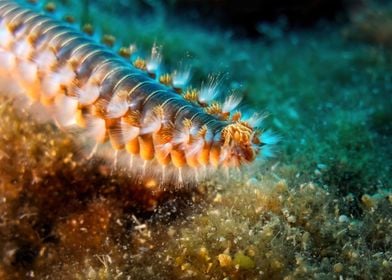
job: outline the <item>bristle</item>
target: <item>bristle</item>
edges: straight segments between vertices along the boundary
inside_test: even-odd
[[[226,98],[222,106],[222,111],[225,113],[229,113],[233,111],[233,110],[237,108],[237,107],[240,103],[243,97],[236,94],[232,94],[227,97]]]
[[[257,127],[255,128],[261,127],[261,125],[263,121],[267,116],[266,114],[254,113],[249,117],[248,118],[244,118],[244,122],[245,121],[252,127]]]
[[[42,96],[46,99],[48,100],[53,98],[56,94],[58,94],[61,88],[60,79],[61,81],[61,75],[60,75],[56,73],[52,73],[47,75],[43,78],[41,82],[42,88]]]
[[[75,86],[73,88],[73,92],[81,105],[90,105],[94,103],[98,98],[100,94],[100,90],[99,86],[93,83],[87,83],[81,87]]]
[[[124,91],[125,90],[122,90],[115,92],[108,104],[107,109],[107,117],[110,118],[117,118],[121,117],[125,115],[129,107],[128,103],[127,102],[127,98],[128,92]]]
[[[132,125],[122,118],[121,123],[121,130],[122,136],[124,143],[127,143],[132,140],[139,136],[140,132],[140,128]]]
[[[49,72],[52,66],[53,65],[54,65],[56,61],[56,57],[52,51],[50,50],[44,50],[44,51],[37,53],[33,60],[36,64],[40,71],[45,72]]]
[[[145,134],[150,134],[155,133],[160,130],[164,120],[164,114],[162,106],[157,106],[144,118],[142,128],[140,132],[142,135]]]
[[[203,148],[205,143],[203,138],[199,137],[197,137],[189,144],[186,150],[186,154],[189,156],[193,156],[198,154],[202,149]]]
[[[45,75],[41,82],[42,86],[42,92],[44,97],[47,98],[52,98],[68,85],[71,84],[75,77],[75,73],[74,72],[70,67],[66,66],[59,68],[56,72],[55,72]]]
[[[175,70],[172,74],[172,83],[174,88],[178,89],[182,89],[186,87],[191,77],[191,72],[190,67],[186,67],[186,68],[178,70]]]
[[[20,59],[29,59],[32,52],[32,47],[29,43],[29,42],[22,40],[24,41],[19,41],[14,44],[13,49],[15,56],[19,58]]]
[[[149,58],[146,62],[146,70],[151,74],[156,74],[160,66],[162,59],[161,51],[161,47],[158,47],[155,42],[151,50],[151,54]]]
[[[261,143],[268,145],[276,145],[281,139],[281,137],[277,134],[271,130],[266,130],[261,133],[261,135],[260,139]]]
[[[5,72],[5,74],[11,72],[16,66],[16,60],[15,55],[9,52],[3,51],[0,48],[0,59],[1,71]]]
[[[178,144],[180,144],[181,145],[189,142],[191,134],[190,135],[190,130],[192,126],[192,122],[188,119],[185,119],[183,122],[183,126],[175,131],[172,142],[177,145]]]
[[[54,117],[58,124],[62,127],[72,126],[76,124],[76,118],[77,114],[76,113],[78,105],[78,101],[76,99],[63,95],[57,95],[54,104],[55,108],[54,113]]]
[[[164,158],[168,157],[173,148],[173,147],[172,143],[168,142],[168,143],[157,145],[156,144],[156,149],[159,153],[160,151],[160,157]]]
[[[198,95],[198,101],[202,104],[208,104],[212,101],[220,94],[220,90],[219,88],[222,81],[222,77],[218,75],[209,75],[208,80],[206,84],[203,83],[201,87],[200,91]]]
[[[96,142],[101,143],[105,142],[106,138],[106,127],[105,120],[100,118],[93,117],[89,117],[87,121],[87,130],[86,130],[89,137],[93,138]]]
[[[5,25],[3,21],[0,24],[0,47],[3,48],[8,48],[12,41],[13,41],[13,37],[11,33],[8,29],[6,25]]]
[[[19,73],[20,77],[23,77],[24,81],[27,83],[33,84],[37,79],[38,70],[37,66],[33,62],[27,61],[20,61],[17,66],[18,70],[18,75]]]

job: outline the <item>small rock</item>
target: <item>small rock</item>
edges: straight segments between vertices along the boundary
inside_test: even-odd
[[[239,253],[236,253],[234,259],[234,263],[240,267],[238,268],[247,269],[251,269],[255,267],[255,264],[253,260],[249,257],[245,255],[241,252],[237,252]]]
[[[227,267],[232,265],[232,259],[230,255],[226,254],[219,254],[218,256],[218,260],[220,264],[221,267]]]
[[[346,223],[350,221],[348,217],[345,215],[340,215],[338,219],[339,223]]]

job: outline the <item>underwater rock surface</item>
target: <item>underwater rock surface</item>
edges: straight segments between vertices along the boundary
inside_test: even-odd
[[[161,5],[147,15],[114,15],[104,8],[108,3],[90,3],[88,9],[73,1],[58,1],[56,5],[75,18],[93,22],[95,28],[114,35],[117,42],[137,43],[141,50],[148,50],[155,41],[163,47],[164,61],[175,68],[181,59],[192,61],[194,85],[210,73],[225,72],[227,77],[222,87],[235,88],[244,94],[247,105],[271,114],[266,123],[280,133],[282,140],[273,160],[258,162],[246,169],[203,181],[192,189],[181,189],[165,192],[138,184],[120,170],[113,170],[110,164],[98,158],[93,161],[83,158],[74,135],[60,131],[51,124],[37,122],[31,114],[19,108],[18,102],[5,97],[0,98],[0,279],[9,279],[314,279],[392,279],[392,187],[391,182],[392,154],[391,139],[392,77],[391,32],[372,14],[381,14],[390,21],[392,6],[372,2],[352,12],[352,18],[344,24],[326,23],[304,31],[281,30],[278,22],[269,37],[236,40],[225,30],[208,31],[192,23],[177,24],[176,19],[168,19]]]

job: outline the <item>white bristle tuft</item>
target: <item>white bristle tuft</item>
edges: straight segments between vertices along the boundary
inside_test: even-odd
[[[223,162],[229,157],[230,151],[231,150],[227,147],[223,147],[221,150],[219,160],[221,162]]]
[[[56,96],[55,103],[56,108],[55,109],[55,116],[54,116],[59,125],[63,127],[72,126],[76,124],[76,117],[75,119],[77,109],[78,107],[78,101],[75,99],[61,94],[61,95]]]
[[[129,44],[128,48],[130,56],[133,56],[138,50],[138,48],[136,44],[132,43],[130,44]]]
[[[186,67],[185,69],[179,70],[175,70],[172,74],[172,83],[174,88],[185,88],[189,82],[189,81],[191,77],[191,72],[190,67]]]
[[[42,94],[47,98],[51,98],[55,96],[55,95],[59,93],[61,87],[61,83],[60,83],[62,79],[61,75],[57,73],[52,73],[45,76],[44,76],[41,82]]]
[[[75,78],[75,74],[74,72],[70,67],[64,66],[57,71],[46,75],[43,79],[42,82],[42,92],[45,97],[49,98],[53,97],[61,91],[62,86],[66,85],[71,84],[74,78]]]
[[[37,79],[37,67],[33,62],[27,61],[20,61],[18,64],[18,73],[22,80],[23,79],[25,82],[30,83],[34,83]]]
[[[201,151],[205,144],[204,139],[200,137],[198,138],[190,144],[187,147],[186,151],[185,151],[187,156],[192,156],[196,155]]]
[[[15,68],[16,64],[16,60],[15,55],[11,53],[0,49],[0,62],[1,68],[5,69],[5,70],[10,72],[11,71]]]
[[[69,64],[65,65],[59,69],[58,69],[56,73],[60,76],[60,82],[63,86],[64,85],[72,84],[73,80],[74,80],[76,75],[73,69],[68,65]]]
[[[120,91],[115,93],[109,102],[107,109],[107,117],[110,118],[118,118],[124,116],[127,111],[129,107],[127,100],[127,93],[122,91]]]
[[[152,48],[150,57],[146,62],[146,67],[148,72],[151,73],[156,73],[160,66],[162,59],[161,50],[160,50],[161,48],[156,45],[156,43],[155,42]]]
[[[16,57],[17,57],[20,59],[27,59],[29,58],[31,53],[32,53],[32,46],[25,40],[19,40],[19,41],[15,43],[13,47],[13,51]]]
[[[208,80],[206,84],[203,83],[200,90],[198,97],[199,102],[204,104],[209,103],[215,99],[220,93],[220,92],[219,88],[222,81],[222,77],[218,75],[209,75]]]
[[[40,52],[38,52],[38,53],[33,60],[37,65],[37,66],[40,71],[46,71],[46,72],[50,71],[51,66],[54,65],[57,59],[53,52],[49,50],[44,50]]]
[[[239,105],[242,100],[242,96],[237,95],[235,94],[231,94],[233,95],[229,95],[225,100],[222,106],[222,112],[227,113],[228,111],[228,113],[234,110]]]
[[[162,124],[162,118],[159,116],[153,115],[155,116],[147,117],[143,122],[142,128],[140,133],[143,135],[157,132],[161,128]]]
[[[75,87],[74,89],[74,93],[75,93],[78,100],[81,105],[90,105],[94,103],[98,98],[100,94],[100,89],[98,85],[90,83],[86,83],[85,85],[79,88],[80,87]]]
[[[267,116],[266,114],[262,114],[255,112],[248,118],[244,118],[244,122],[245,120],[251,127],[255,128],[260,127],[263,121]]]
[[[12,34],[8,29],[5,24],[1,23],[0,26],[0,47],[3,48],[8,48],[13,40],[13,38]]]
[[[139,136],[140,132],[140,128],[138,127],[133,126],[122,120],[121,123],[121,131],[124,143],[126,143],[130,141]]]
[[[188,128],[185,128],[181,129],[177,129],[174,134],[173,137],[173,141],[172,139],[173,144],[186,144],[189,142],[190,138],[190,132]]]
[[[168,142],[170,143],[160,144],[162,145],[156,145],[156,149],[161,152],[162,152],[164,157],[168,156],[170,152],[171,152],[173,147],[172,143]]]
[[[100,143],[104,142],[106,134],[106,127],[105,120],[100,118],[94,117],[89,117],[87,121],[87,135],[95,139],[95,141]]]

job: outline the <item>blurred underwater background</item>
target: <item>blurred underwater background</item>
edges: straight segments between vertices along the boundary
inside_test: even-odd
[[[157,190],[147,184],[135,185],[122,170],[112,171],[109,163],[97,159],[92,162],[79,156],[79,147],[72,135],[61,131],[51,124],[38,123],[26,112],[20,112],[8,98],[0,97],[0,279],[344,279],[392,279],[392,2],[385,0],[278,0],[274,1],[192,0],[138,0],[94,1],[58,0],[42,3],[43,9],[70,22],[80,23],[81,28],[117,50],[124,46],[137,46],[137,55],[147,57],[154,43],[161,47],[165,71],[191,66],[192,83],[196,88],[212,73],[222,75],[221,89],[222,95],[234,90],[244,95],[243,110],[268,112],[264,126],[277,132],[282,137],[272,158],[259,160],[241,171],[234,171],[228,176],[213,176],[200,182],[190,189]]]

